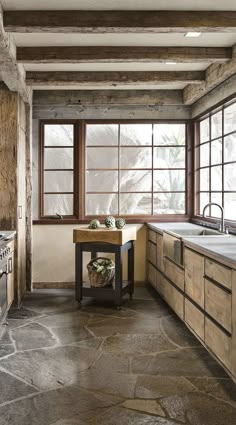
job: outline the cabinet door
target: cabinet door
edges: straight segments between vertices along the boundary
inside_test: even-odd
[[[231,333],[232,327],[232,315],[231,311],[232,299],[231,293],[228,292],[220,288],[213,283],[206,279],[205,280],[205,309],[207,313],[221,325],[229,332]]]
[[[184,252],[185,276],[185,290],[186,294],[200,306],[204,309],[204,257],[185,247]]]
[[[9,255],[8,260],[8,266],[7,285],[7,299],[8,309],[12,303],[14,299],[14,251]]]
[[[230,371],[231,367],[231,338],[209,319],[206,316],[205,321],[205,343],[210,349],[222,362]]]
[[[162,271],[163,271],[164,267],[163,266],[163,235],[157,233],[156,236],[156,244],[157,242],[156,251],[156,264],[158,269]]]
[[[185,299],[185,321],[198,336],[204,341],[204,328],[205,317],[202,311],[201,311],[192,303],[186,298]]]
[[[155,289],[156,287],[156,270],[154,266],[150,263],[148,261],[148,281]]]
[[[214,280],[224,286],[228,289],[231,290],[232,284],[232,271],[230,268],[216,262],[206,257],[205,262],[205,272],[206,276]]]
[[[183,291],[184,291],[184,270],[171,261],[166,257],[165,260],[165,273],[168,278],[174,283]]]
[[[157,247],[156,245],[149,241],[148,240],[147,247],[147,257],[148,259],[152,264],[156,266]]]
[[[168,282],[168,280],[163,277],[163,296],[166,301],[181,319],[183,319],[184,311],[184,297],[172,284]]]

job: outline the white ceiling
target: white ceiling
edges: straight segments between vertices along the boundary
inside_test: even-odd
[[[236,32],[234,33],[203,33],[200,37],[194,38],[187,38],[182,33],[156,34],[82,34],[42,33],[34,33],[30,34],[24,33],[20,33],[14,34],[14,36],[17,46],[76,46],[78,45],[83,46],[165,46],[194,46],[199,47],[203,46],[212,47],[218,47],[231,46],[236,43]]]
[[[236,10],[236,0],[154,0],[76,0],[42,0],[38,1],[32,0],[2,0],[2,5],[5,10],[22,10],[26,9],[31,10],[66,10],[64,9],[77,10],[81,9],[88,10]]]

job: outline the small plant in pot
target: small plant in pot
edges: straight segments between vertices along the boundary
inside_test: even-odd
[[[87,265],[88,273],[91,286],[92,287],[103,287],[112,286],[112,284],[114,279],[115,271],[115,266],[114,262],[110,259],[105,257],[99,257],[92,259]]]

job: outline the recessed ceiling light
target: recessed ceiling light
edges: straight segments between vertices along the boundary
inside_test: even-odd
[[[188,32],[183,36],[191,38],[198,37],[201,35],[201,32]]]
[[[168,65],[176,65],[177,63],[173,61],[166,61],[165,64]]]

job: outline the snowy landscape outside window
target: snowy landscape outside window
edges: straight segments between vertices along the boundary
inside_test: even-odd
[[[199,182],[199,189],[197,193],[198,209],[197,213],[202,214],[203,207],[210,202],[218,203],[224,207],[225,211],[225,218],[229,220],[236,220],[236,103],[221,106],[217,111],[213,111],[210,115],[200,121],[200,132],[199,143],[196,147],[199,166],[197,169],[197,179]],[[213,206],[207,211],[207,215],[218,218],[220,217],[220,212],[219,208]]]
[[[90,216],[114,214],[115,215],[132,215],[185,214],[186,208],[185,203],[186,181],[186,124],[167,123],[159,124],[145,123],[125,124],[107,123],[103,124],[89,123],[86,127],[86,180],[85,215]]]

